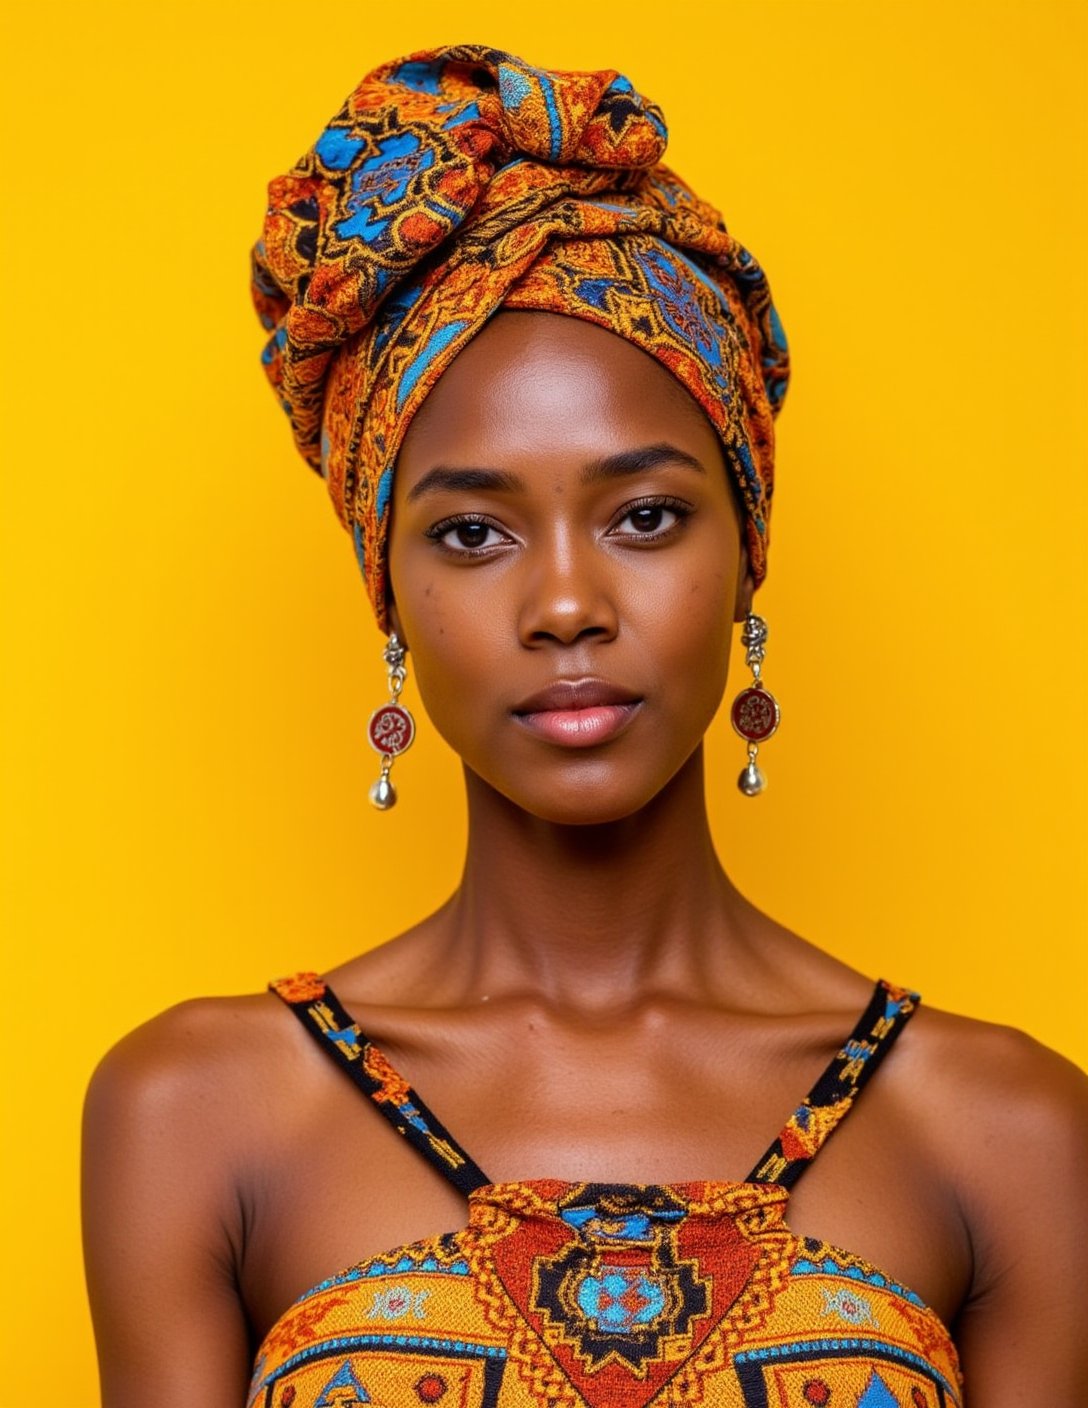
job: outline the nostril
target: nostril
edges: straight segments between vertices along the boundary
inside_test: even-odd
[[[548,627],[542,626],[535,629],[530,633],[531,638],[542,641],[553,641],[560,644],[572,644],[589,639],[609,639],[615,632],[603,624],[575,624],[569,629],[564,629],[560,626],[553,625]]]

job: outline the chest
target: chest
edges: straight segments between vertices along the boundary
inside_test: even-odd
[[[652,1062],[622,1045],[587,1063],[577,1052],[536,1062],[528,1052],[511,1053],[497,1079],[493,1061],[453,1079],[437,1065],[416,1079],[436,1112],[493,1182],[548,1177],[571,1180],[653,1183],[746,1179],[804,1092],[812,1053],[725,1073],[716,1064],[663,1048]],[[385,1251],[466,1225],[466,1198],[399,1135],[374,1104],[334,1070],[316,1069],[307,1090],[296,1092],[286,1117],[260,1136],[261,1148],[243,1178],[247,1233],[241,1270],[242,1290],[256,1342],[296,1298],[320,1281]],[[791,1231],[854,1252],[915,1292],[945,1320],[951,1320],[965,1295],[970,1273],[969,1251],[957,1217],[922,1149],[915,1145],[890,1088],[885,1099],[869,1094],[828,1141],[792,1191],[786,1216]]]

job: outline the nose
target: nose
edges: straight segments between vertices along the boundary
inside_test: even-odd
[[[558,531],[547,547],[543,545],[526,561],[518,626],[521,643],[532,648],[551,643],[570,645],[583,640],[607,641],[615,638],[620,623],[606,557],[595,544],[581,541],[568,532]]]

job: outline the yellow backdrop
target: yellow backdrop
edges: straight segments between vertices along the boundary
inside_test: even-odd
[[[70,1405],[98,1402],[77,1242],[77,1130],[82,1091],[97,1057],[127,1029],[186,995],[253,990],[295,966],[325,967],[392,934],[446,896],[457,879],[463,820],[458,767],[427,727],[397,771],[401,807],[381,817],[365,801],[376,766],[363,727],[385,684],[378,643],[350,548],[315,477],[301,464],[257,362],[262,336],[247,299],[247,250],[260,229],[265,182],[303,152],[358,78],[376,62],[435,42],[488,41],[553,67],[619,67],[663,106],[673,133],[669,160],[715,203],[767,267],[794,351],[794,381],[782,419],[769,578],[758,604],[772,628],[765,676],[783,704],[783,728],[762,753],[771,787],[755,802],[735,790],[743,747],[721,720],[709,743],[715,828],[728,869],[757,904],[866,971],[918,986],[930,1002],[1021,1027],[1086,1063],[1084,546],[1084,203],[1086,11],[1078,4],[860,0],[521,6],[478,0],[459,22],[449,4],[309,6],[275,0],[61,3],[9,6],[6,41],[2,372],[8,495],[3,553],[12,666],[7,697],[7,981],[5,1095],[13,1127],[4,1161],[8,1308],[2,1394],[8,1403],[35,1403],[49,1362]]]

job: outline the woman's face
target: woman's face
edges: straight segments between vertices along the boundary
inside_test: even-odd
[[[395,477],[390,552],[393,627],[409,649],[420,694],[434,725],[472,771],[520,807],[550,822],[585,824],[613,821],[636,812],[664,787],[696,750],[724,694],[732,621],[742,619],[751,599],[738,515],[716,432],[671,373],[623,338],[580,320],[547,313],[501,312],[455,360],[415,415],[400,451]]]

